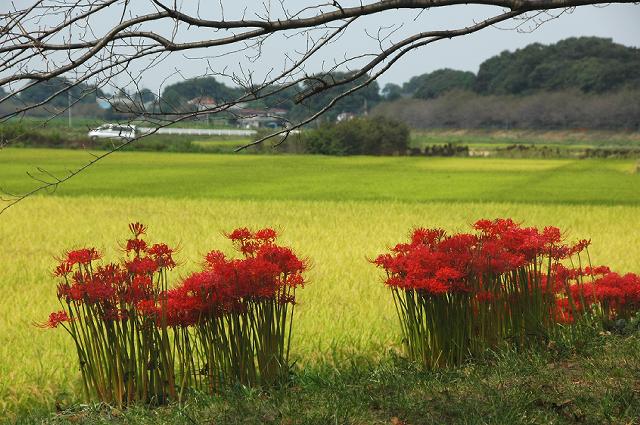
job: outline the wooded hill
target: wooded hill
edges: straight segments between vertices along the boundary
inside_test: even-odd
[[[612,40],[594,37],[567,38],[555,44],[547,45],[535,43],[513,52],[505,51],[484,61],[480,66],[477,75],[471,72],[448,69],[443,69],[413,77],[401,86],[388,83],[382,91],[386,100],[396,100],[401,97],[411,97],[425,99],[436,98],[452,90],[470,91],[484,95],[525,95],[547,91],[576,90],[586,93],[601,93],[625,89],[640,89],[640,49],[616,44]]]
[[[397,118],[415,128],[532,128],[536,129],[583,128],[640,130],[640,49],[616,44],[612,40],[593,37],[568,38],[548,46],[536,43],[512,52],[506,51],[483,62],[477,74],[458,70],[444,69],[414,77],[402,86],[388,84],[383,90],[384,99],[374,111],[375,114]]]

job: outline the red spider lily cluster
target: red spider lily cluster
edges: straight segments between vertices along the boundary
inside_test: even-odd
[[[391,253],[379,255],[373,262],[384,269],[389,273],[385,282],[390,287],[418,290],[422,293],[434,295],[455,292],[464,292],[469,293],[481,289],[489,290],[489,287],[483,288],[486,277],[507,274],[527,266],[539,264],[542,259],[557,261],[568,258],[589,246],[589,241],[584,240],[572,246],[564,244],[560,230],[554,227],[546,227],[541,231],[534,227],[522,227],[510,219],[498,219],[493,221],[481,220],[474,224],[475,233],[462,233],[448,236],[443,229],[428,229],[418,228],[413,231],[410,242],[398,244],[391,249]]]
[[[220,251],[215,250],[206,254],[203,270],[192,274],[182,281],[179,286],[166,292],[166,321],[171,326],[192,326],[203,320],[247,311],[247,303],[272,300],[280,304],[292,304],[296,301],[293,293],[296,288],[304,285],[303,273],[307,267],[290,248],[275,245],[276,233],[271,229],[263,229],[253,233],[245,227],[232,232],[228,236],[242,255],[242,259],[229,259]],[[160,318],[161,306],[149,300],[139,304],[139,309],[152,316]]]
[[[602,268],[586,269],[580,273],[565,268],[562,263],[579,256],[591,243],[587,239],[568,245],[557,227],[524,227],[510,219],[478,220],[473,226],[474,232],[449,235],[442,229],[414,229],[409,242],[396,245],[389,253],[378,256],[373,262],[387,272],[385,283],[391,288],[404,335],[405,346],[410,357],[430,367],[458,364],[468,357],[507,342],[523,345],[539,339],[546,339],[557,322],[570,322],[575,311],[589,310],[593,303],[600,302],[611,315],[628,315],[637,308],[637,275],[627,275],[622,277]],[[602,277],[588,284],[575,280],[586,275],[593,276],[598,274]]]
[[[203,270],[187,277],[175,288],[168,288],[168,272],[176,267],[173,249],[164,243],[148,244],[144,238],[147,229],[140,222],[129,225],[132,236],[122,246],[124,256],[119,262],[100,264],[101,255],[94,247],[68,251],[52,273],[58,278],[57,295],[63,309],[50,315],[49,320],[37,326],[51,328],[64,327],[74,340],[78,354],[86,394],[109,403],[124,405],[136,401],[161,403],[181,398],[185,388],[194,387],[215,391],[223,385],[238,382],[249,385],[274,383],[288,368],[288,356],[296,288],[303,286],[306,266],[291,249],[275,244],[277,233],[271,229],[263,229],[254,233],[244,227],[227,235],[244,258],[228,259],[221,251],[212,251],[206,255]]]
[[[109,263],[105,265],[98,265],[94,262],[102,258],[95,248],[86,248],[67,252],[66,256],[54,270],[54,276],[63,279],[58,285],[58,298],[68,303],[72,302],[76,303],[95,304],[100,306],[100,310],[104,315],[117,317],[121,314],[126,314],[130,308],[135,308],[140,302],[154,298],[154,275],[160,271],[173,269],[176,265],[172,257],[173,250],[165,244],[156,244],[150,247],[146,247],[146,242],[138,237],[128,240],[125,251],[126,256],[121,263]]]
[[[51,314],[48,321],[37,326],[53,328],[62,326],[73,338],[79,358],[84,387],[87,396],[94,396],[105,402],[121,405],[140,400],[161,402],[176,395],[176,390],[167,325],[157,328],[140,310],[140,305],[146,302],[159,300],[167,289],[167,272],[176,266],[173,256],[174,250],[162,243],[150,245],[142,238],[146,231],[145,226],[139,223],[130,224],[131,238],[123,245],[124,257],[118,262],[100,264],[101,254],[94,248],[83,248],[67,252],[53,271],[53,275],[58,278],[57,295],[63,309]],[[162,357],[157,354],[161,350],[166,353]]]
[[[608,322],[612,322],[618,319],[630,319],[640,308],[640,275],[629,273],[623,275],[613,272],[606,266],[578,268],[567,268],[560,264],[556,267],[554,283],[558,294],[556,316],[559,322],[572,323],[576,320],[576,316],[582,315],[589,311],[595,305],[599,306],[604,320]]]
[[[247,385],[271,385],[288,373],[289,345],[296,289],[305,285],[303,274],[307,266],[290,248],[280,246],[275,243],[277,235],[273,229],[264,229],[254,232],[242,227],[227,235],[242,258],[228,258],[220,251],[212,251],[205,255],[203,270],[193,273],[167,294],[167,316],[173,325],[183,327],[192,326],[199,338],[188,340],[189,334],[183,334],[184,347],[189,346],[201,354],[199,360],[207,378],[203,380],[194,375],[190,382],[192,386],[206,387],[211,391],[231,382],[237,382]],[[214,370],[211,365],[218,365]]]

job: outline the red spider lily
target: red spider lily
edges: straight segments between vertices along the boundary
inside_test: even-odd
[[[92,395],[105,402],[122,405],[137,401],[148,402],[163,402],[177,398],[175,372],[171,342],[166,319],[168,313],[171,324],[179,322],[173,319],[183,310],[163,302],[167,286],[167,275],[164,271],[174,267],[173,252],[166,244],[155,244],[150,249],[140,236],[146,232],[146,227],[139,223],[132,223],[129,227],[134,237],[128,240],[124,249],[128,257],[133,252],[133,258],[123,258],[120,263],[94,264],[102,256],[93,248],[86,248],[67,252],[64,260],[55,268],[54,275],[62,280],[57,284],[57,295],[65,309],[50,316],[49,321],[37,326],[52,328],[64,323],[69,323],[64,328],[73,337],[80,362],[80,367],[87,396]],[[144,305],[155,305],[158,301],[161,321],[156,322],[157,328],[142,313]]]
[[[213,250],[206,254],[205,259],[205,264],[207,264],[209,268],[210,267],[214,267],[219,264],[224,263],[226,260],[225,254],[220,251],[216,250]]]
[[[250,256],[254,256],[258,250],[264,245],[268,245],[273,243],[277,236],[277,234],[274,229],[269,228],[261,229],[254,233],[247,228],[239,228],[229,233],[225,234],[234,244],[237,250],[241,252],[245,257]]]
[[[591,276],[600,275],[604,275],[610,273],[611,273],[611,269],[607,266],[600,266],[592,267],[588,266],[586,267],[585,268],[585,275],[593,275]]]
[[[144,299],[139,301],[136,305],[136,309],[144,316],[151,318],[156,321],[156,317],[160,315],[160,311],[154,299]]]
[[[75,283],[71,285],[64,283],[60,283],[57,288],[57,295],[60,300],[64,300],[67,304],[73,301],[80,303],[84,300],[85,296],[84,285],[79,284]]]
[[[138,222],[134,223],[130,223],[129,226],[130,231],[131,231],[135,238],[137,238],[143,234],[145,234],[147,229],[146,226]]]
[[[456,237],[448,237],[439,229],[430,230],[426,229],[416,229],[411,236],[411,243],[407,245],[400,244],[392,249],[396,254],[383,254],[377,257],[373,262],[377,265],[386,269],[388,274],[386,281],[387,286],[419,290],[426,293],[441,294],[451,291],[466,291],[465,286],[462,282],[468,272],[468,268],[464,261],[471,258],[470,247],[475,245],[477,239],[463,235]]]
[[[178,329],[195,329],[205,357],[204,362],[208,365],[219,364],[220,370],[209,376],[206,388],[216,388],[225,383],[240,382],[246,385],[274,383],[284,375],[288,364],[288,351],[291,328],[292,309],[295,302],[295,289],[305,285],[303,274],[308,266],[291,249],[276,244],[277,233],[268,227],[254,232],[246,228],[240,228],[226,234],[242,258],[228,258],[218,250],[211,251],[205,256],[203,270],[193,273],[184,279],[179,286],[166,293],[166,309],[161,317],[160,307],[162,302],[141,301],[137,307],[139,312],[159,323],[163,321]],[[188,344],[187,339],[178,340]]]
[[[204,308],[197,297],[183,290],[172,290],[167,293],[166,303],[162,303],[151,299],[143,300],[138,303],[136,308],[140,314],[154,321],[156,326],[185,327],[195,325],[201,317],[202,312]]]
[[[125,247],[125,251],[128,252],[134,252],[136,256],[138,256],[142,253],[145,253],[147,249],[147,243],[142,239],[134,238],[136,239],[131,239],[127,240],[127,243]]]
[[[153,297],[153,285],[152,278],[147,275],[135,275],[129,285],[122,285],[119,291],[119,298],[126,303],[132,305],[137,305],[137,303],[143,300],[149,299]]]
[[[66,311],[57,311],[59,312],[54,312],[50,314],[48,321],[41,323],[35,323],[35,326],[42,328],[56,328],[63,323],[73,321],[68,315]]]
[[[277,246],[270,244],[265,244],[260,247],[257,253],[258,258],[262,259],[268,263],[276,265],[279,273],[292,274],[304,272],[306,268],[304,262],[297,257],[290,248]]]
[[[605,266],[578,268],[567,268],[560,264],[553,266],[554,289],[558,296],[558,302],[564,309],[571,308],[572,317],[589,311],[591,306],[597,304],[602,307],[605,320],[615,320],[621,318],[628,318],[640,309],[640,276],[630,273],[623,275],[612,272],[609,267]]]
[[[259,230],[255,233],[255,238],[262,241],[267,243],[271,243],[274,242],[277,237],[277,232],[274,230],[270,228],[267,228]]]
[[[209,281],[206,285],[210,289],[215,287],[210,282],[218,282],[215,290],[224,292],[237,299],[248,297],[265,297],[274,296],[278,289],[287,284],[292,287],[303,286],[304,280],[301,275],[307,268],[306,264],[296,256],[290,248],[275,245],[276,232],[272,229],[261,229],[254,233],[245,227],[235,230],[227,235],[235,244],[237,249],[243,254],[244,258],[240,260],[234,259],[229,260],[219,251],[211,251],[205,257],[206,267],[211,273],[203,273],[195,274],[185,282],[185,285],[192,285],[206,277]],[[225,281],[225,286],[219,283]]]
[[[430,246],[436,244],[441,241],[444,237],[446,233],[443,229],[435,229],[415,228],[411,235],[411,245],[415,246],[418,245],[425,245]]]
[[[174,250],[170,248],[164,243],[160,243],[158,244],[154,244],[148,251],[148,253],[155,262],[158,268],[173,269],[176,265],[176,264],[172,257]]]
[[[107,282],[96,279],[93,280],[88,282],[83,285],[83,288],[85,296],[85,300],[90,303],[107,302],[115,302],[116,289],[111,285]]]
[[[559,228],[551,226],[548,226],[543,229],[542,235],[546,243],[550,245],[557,245],[562,243],[562,237],[561,232]]]
[[[252,238],[253,235],[251,231],[247,228],[238,228],[227,234],[226,235],[228,238],[235,242],[235,241],[239,241],[246,240]]]
[[[73,267],[74,266],[66,261],[63,261],[56,267],[53,273],[53,276],[58,277],[65,277],[69,275],[72,271]]]
[[[214,318],[219,317],[222,313],[231,309],[238,294],[233,292],[231,285],[226,282],[222,281],[219,273],[208,270],[201,272],[193,273],[182,282],[182,285],[168,292],[167,297],[169,304],[173,306],[181,305],[184,310],[184,315],[193,318],[201,317],[203,318],[210,317]]]
[[[630,318],[632,314],[640,309],[640,276],[630,273],[623,275],[616,273],[610,272],[595,280],[593,284],[595,287],[595,297],[602,303],[606,313],[610,319],[625,318]]]
[[[150,257],[137,257],[130,261],[125,261],[125,266],[130,273],[137,274],[151,274],[155,273],[159,269],[158,265],[154,259]]]
[[[485,219],[478,220],[473,226],[473,228],[485,234],[490,235],[501,235],[506,233],[512,230],[519,228],[519,225],[511,219],[509,218],[507,219],[496,219],[492,221]]]
[[[568,298],[562,298],[557,300],[556,304],[556,308],[554,312],[554,316],[555,320],[559,323],[567,324],[571,324],[575,322],[574,315],[574,310],[571,306]]]
[[[94,248],[84,248],[79,250],[68,251],[66,254],[66,263],[72,265],[78,264],[85,265],[90,263],[101,258],[101,254]]]
[[[286,277],[286,281],[283,284],[291,288],[304,287],[305,281],[305,280],[301,273],[297,273],[295,274],[291,274]],[[291,302],[295,302],[295,298]]]

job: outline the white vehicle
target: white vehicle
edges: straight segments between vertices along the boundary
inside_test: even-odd
[[[88,135],[91,140],[95,140],[99,138],[120,139],[131,140],[136,137],[136,125],[116,124],[104,124],[90,131],[89,131]]]

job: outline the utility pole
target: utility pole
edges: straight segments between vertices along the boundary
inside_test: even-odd
[[[72,91],[68,90],[68,127],[71,128],[72,124],[71,104],[71,92]]]

